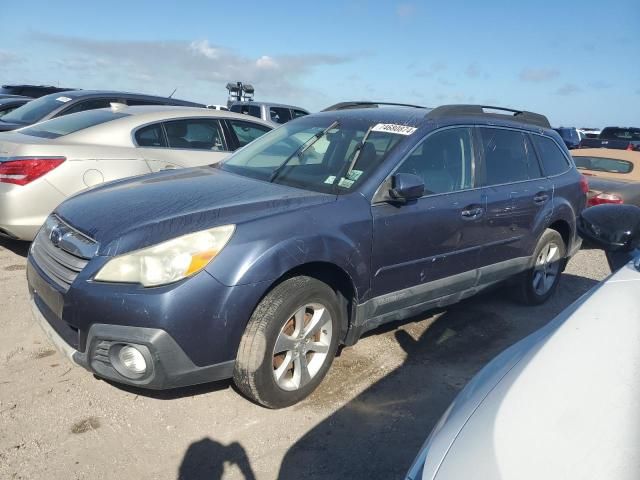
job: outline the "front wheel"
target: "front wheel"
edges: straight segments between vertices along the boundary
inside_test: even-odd
[[[269,292],[256,308],[250,319],[240,344],[234,371],[234,382],[241,392],[254,401],[269,408],[281,408],[295,404],[309,395],[320,383],[331,365],[337,349],[342,315],[337,295],[329,286],[311,277],[299,276],[284,281]]]
[[[557,231],[550,229],[546,229],[537,244],[529,269],[521,274],[519,278],[516,293],[518,300],[527,305],[538,305],[547,301],[553,294],[557,288],[562,270],[562,264],[565,260],[566,248],[563,239]]]

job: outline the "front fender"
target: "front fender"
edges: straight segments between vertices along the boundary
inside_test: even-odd
[[[347,195],[330,204],[324,204],[238,225],[231,241],[207,268],[208,272],[224,285],[233,286],[275,281],[287,272],[302,265],[314,262],[330,263],[344,270],[352,280],[357,298],[362,299],[369,289],[370,281],[370,261],[372,226],[369,203],[361,195]]]

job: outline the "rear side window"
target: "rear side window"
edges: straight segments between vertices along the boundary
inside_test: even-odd
[[[245,105],[239,104],[241,105],[232,105],[230,109],[233,112],[239,113],[252,116],[257,118],[261,118],[260,107],[255,105]]]
[[[229,123],[238,141],[240,147],[244,146],[271,130],[268,127],[249,122],[234,120],[228,120]]]
[[[533,135],[533,140],[541,161],[544,173],[547,176],[554,176],[565,172],[569,169],[570,165],[567,159],[564,155],[562,151],[554,141],[549,138],[538,135]]]
[[[271,121],[281,124],[285,123],[291,120],[291,113],[288,108],[278,107],[269,107],[269,113]]]
[[[226,147],[224,146],[223,137],[219,121],[214,119],[188,119],[165,122],[164,125],[168,142],[169,148],[182,148],[217,151],[225,151]]]
[[[108,108],[111,106],[111,102],[115,102],[117,99],[93,99],[91,100],[82,101],[62,111],[58,116],[66,115],[83,111],[91,110],[95,109]]]
[[[435,133],[424,140],[407,158],[395,173],[410,173],[420,177],[424,180],[426,194],[447,193],[472,187],[472,165],[471,130],[467,128],[454,128]]]
[[[294,109],[292,110],[293,114],[293,119],[308,115],[308,112],[296,109]]]
[[[162,148],[167,146],[164,137],[161,124],[150,125],[140,129],[135,134],[136,144],[141,147],[149,147]]]
[[[481,142],[480,147],[482,151],[484,161],[480,178],[482,186],[496,185],[539,178],[542,176],[539,165],[527,136],[521,132],[511,130],[479,127]]]
[[[118,112],[113,112],[110,110],[93,110],[72,116],[64,116],[52,119],[34,126],[25,128],[20,131],[22,134],[45,138],[56,138],[123,117],[129,116],[129,114]]]

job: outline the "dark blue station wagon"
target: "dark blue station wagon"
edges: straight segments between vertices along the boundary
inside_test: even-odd
[[[254,141],[218,165],[168,172],[113,182],[67,200],[50,216],[30,248],[27,273],[34,314],[57,346],[77,364],[106,379],[140,387],[164,389],[233,377],[239,389],[253,401],[274,409],[294,404],[310,394],[325,376],[339,345],[352,345],[367,331],[389,321],[404,319],[431,308],[453,304],[501,281],[526,304],[541,304],[554,293],[567,259],[579,248],[575,218],[585,205],[586,184],[576,169],[563,142],[544,116],[522,111],[492,110],[472,105],[443,106],[434,109],[347,103],[292,121]]]

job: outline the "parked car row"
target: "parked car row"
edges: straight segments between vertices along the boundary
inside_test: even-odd
[[[580,141],[579,148],[599,148],[620,149],[634,151],[640,151],[640,128],[626,127],[605,127],[596,138],[586,138]]]
[[[128,106],[118,104],[108,109],[94,109],[66,115],[0,135],[0,234],[14,239],[31,240],[54,208],[66,198],[86,189],[114,180],[163,170],[212,164],[272,129],[271,124],[254,118],[222,111],[190,107],[162,106]],[[146,100],[127,98],[132,104]]]
[[[540,305],[554,294],[567,261],[581,246],[579,234],[625,253],[610,260],[616,268],[640,242],[640,233],[630,228],[634,213],[625,206],[625,227],[610,235],[600,216],[582,212],[586,205],[635,202],[631,190],[604,188],[600,182],[616,180],[628,187],[640,152],[602,149],[570,151],[545,116],[527,111],[456,105],[429,108],[346,101],[316,114],[296,114],[294,107],[247,102],[260,108],[260,119],[239,103],[228,112],[161,97],[108,96],[109,92],[71,91],[42,97],[24,105],[45,115],[15,131],[0,133],[0,235],[33,241],[28,251],[27,278],[33,315],[53,342],[70,360],[101,378],[143,388],[164,389],[230,378],[247,398],[272,409],[294,405],[315,390],[327,372],[340,345],[354,345],[364,333],[385,323],[405,319],[428,309],[450,305],[500,283],[525,305]],[[601,339],[603,293],[584,298],[547,327],[503,353],[466,387],[430,436],[407,478],[457,478],[476,475],[527,478],[513,465],[524,460],[539,438],[512,442],[514,432],[494,429],[505,417],[526,420],[529,433],[544,430],[543,423],[530,421],[530,408],[537,407],[538,417],[556,425],[566,412],[556,401],[529,403],[543,376],[575,405],[589,378],[575,366],[595,363],[601,371],[621,373],[616,360],[598,361],[573,334],[577,322],[590,340]],[[588,425],[576,419],[567,423],[572,433],[585,431],[570,455],[577,463],[589,449],[587,432],[606,433],[605,420]],[[607,382],[616,399],[636,398],[625,375]],[[529,478],[546,476],[553,464],[532,462]],[[630,266],[611,281],[631,286],[637,275]],[[274,130],[273,108],[287,109],[286,123]],[[566,444],[559,436],[542,449],[549,454]],[[572,361],[559,368],[558,353],[573,352]],[[106,100],[107,104],[81,109],[85,102]],[[616,347],[636,339],[622,334]],[[72,113],[54,102],[79,106]],[[615,423],[625,416],[624,410],[608,418]],[[589,401],[605,402],[601,394]],[[618,462],[623,472],[631,464]]]
[[[76,195],[61,203],[45,221],[30,249],[27,271],[34,315],[59,347],[77,364],[112,381],[158,390],[231,377],[246,396],[265,407],[278,408],[294,404],[309,395],[324,378],[339,345],[354,345],[362,334],[382,324],[459,301],[500,282],[508,281],[515,296],[528,305],[545,302],[554,292],[566,262],[577,250],[576,217],[585,205],[588,187],[560,138],[543,115],[514,110],[486,111],[482,106],[402,107],[350,102],[293,120],[270,132],[266,123],[242,114],[189,108],[190,116],[218,115],[219,134],[209,125],[196,125],[181,112],[168,119],[163,107],[125,107],[77,113],[5,135],[4,150],[24,148],[19,155],[82,158],[81,162],[64,161],[26,185],[19,185],[30,173],[2,173],[14,197],[31,186],[74,192],[88,182],[82,162],[104,175],[94,158],[110,157],[131,175],[180,165],[181,149],[203,145],[202,166],[117,180]],[[260,126],[252,142],[215,164],[212,150],[252,139],[248,132],[234,130],[234,123],[251,121]]]

